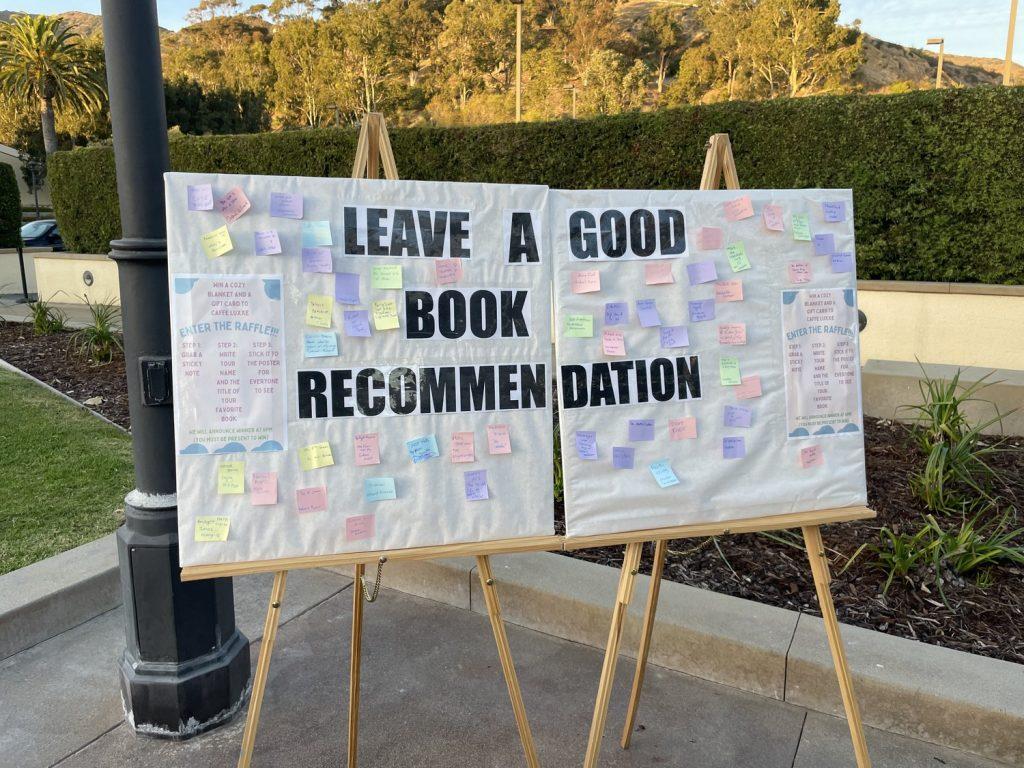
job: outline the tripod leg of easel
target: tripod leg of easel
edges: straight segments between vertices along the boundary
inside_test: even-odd
[[[238,768],[249,768],[253,751],[271,658],[278,630],[280,610],[285,590],[287,571],[280,571],[275,573],[254,680],[238,764]]]
[[[347,739],[347,768],[353,768],[357,765],[361,659],[361,648],[363,613],[363,588],[362,581],[365,571],[365,565],[361,563],[354,566],[353,583],[352,623],[351,630],[349,695]]]
[[[622,749],[628,749],[635,724],[641,692],[648,660],[660,591],[661,578],[668,544],[667,540],[658,540],[655,544],[653,564],[633,681],[625,722],[620,741]]]
[[[539,763],[534,742],[528,721],[504,625],[488,556],[478,556],[476,560],[482,589],[498,652],[527,764],[531,768],[539,768]]]
[[[643,542],[634,542],[626,545],[614,610],[611,623],[592,721],[584,767],[594,768],[597,763],[613,684],[625,614],[631,599],[636,576],[639,566]]]
[[[829,569],[819,526],[807,526],[802,529],[814,580],[815,586],[838,681],[856,758],[858,768],[872,768],[858,704],[854,694],[851,677],[841,636],[836,613],[831,594]]]

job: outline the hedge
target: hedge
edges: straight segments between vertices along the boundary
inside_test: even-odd
[[[392,143],[402,178],[545,184],[562,188],[697,188],[708,136],[715,132],[731,133],[741,182],[748,188],[850,187],[854,190],[860,278],[1024,284],[1024,195],[1024,88],[980,87],[883,96],[822,97],[718,104],[583,120],[457,128],[392,129]],[[348,176],[357,136],[350,129],[323,129],[233,136],[185,137],[171,141],[171,165],[176,170],[317,176]],[[107,252],[109,240],[120,236],[112,151],[108,148],[87,148],[54,154],[49,161],[53,205],[64,237],[74,251]]]
[[[17,247],[20,242],[21,210],[20,192],[13,167],[5,163],[0,163],[0,248],[8,248]]]

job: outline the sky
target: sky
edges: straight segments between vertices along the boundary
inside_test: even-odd
[[[923,47],[928,37],[945,37],[947,51],[955,54],[1004,58],[1009,14],[1010,0],[841,0],[841,20],[846,24],[860,18],[863,31],[877,38],[912,47]],[[55,13],[72,9],[99,14],[100,0],[0,0],[0,7],[37,13]],[[170,29],[179,29],[184,23],[184,16],[196,0],[157,0],[160,25]],[[1018,21],[1015,45],[1015,60],[1024,62],[1024,20]]]

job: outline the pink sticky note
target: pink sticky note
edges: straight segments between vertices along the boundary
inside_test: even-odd
[[[816,445],[805,447],[800,449],[800,459],[801,467],[805,469],[824,465],[824,454],[821,446]]]
[[[572,292],[576,294],[594,292],[600,291],[601,284],[600,279],[600,272],[597,270],[585,270],[571,272],[571,282]]]
[[[299,513],[307,513],[327,510],[327,495],[325,486],[316,486],[318,487],[301,488],[296,490],[296,508]]]
[[[812,278],[811,264],[807,261],[792,261],[788,263],[788,272],[789,282],[795,284],[801,284],[810,282]]]
[[[347,517],[345,521],[345,531],[346,541],[358,541],[367,540],[373,538],[375,530],[375,513],[367,513],[369,514],[358,515]]]
[[[474,432],[453,432],[451,439],[451,463],[470,463],[475,461]]]
[[[493,424],[486,427],[487,432],[488,448],[489,454],[493,455],[512,454],[509,425],[505,424]]]
[[[754,399],[762,396],[762,388],[760,376],[754,376],[741,377],[741,384],[732,388],[737,399]]]
[[[763,218],[766,229],[773,231],[784,231],[783,208],[778,205],[766,205],[763,211]]]
[[[723,205],[727,221],[732,222],[738,221],[755,216],[751,200],[748,196],[744,196],[727,202]]]
[[[746,344],[746,327],[745,323],[723,323],[718,326],[718,340],[720,344],[729,345],[742,345]]]
[[[604,354],[611,356],[625,356],[626,352],[623,332],[618,330],[605,329],[602,334],[602,342]]]
[[[276,472],[254,472],[251,476],[250,486],[251,488],[251,502],[253,506],[276,505],[278,496],[277,477]]]
[[[674,441],[697,438],[697,422],[696,417],[683,417],[669,420],[669,427],[670,439]]]
[[[354,435],[355,459],[355,466],[366,466],[381,464],[379,446],[379,433],[362,433]]]
[[[698,250],[720,250],[723,246],[723,232],[721,228],[713,227],[703,227],[698,230],[697,236]]]
[[[741,280],[728,280],[715,283],[715,301],[718,303],[730,302],[743,300],[743,285]]]
[[[250,209],[252,205],[240,187],[234,187],[226,193],[223,197],[216,201],[217,208],[224,218],[229,224],[234,222]]]
[[[460,281],[462,277],[462,264],[461,259],[439,259],[435,261],[435,273],[436,281],[439,285],[456,283]]]
[[[659,261],[645,264],[645,281],[647,285],[672,284],[674,280],[671,261]]]

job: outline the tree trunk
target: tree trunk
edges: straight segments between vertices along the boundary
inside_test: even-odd
[[[40,109],[41,128],[43,136],[45,153],[48,155],[58,151],[58,142],[55,124],[55,118],[53,108],[52,99],[45,98],[41,100]]]

